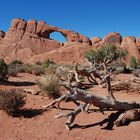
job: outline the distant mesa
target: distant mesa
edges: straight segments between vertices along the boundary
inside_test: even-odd
[[[29,62],[33,63],[39,61],[43,61],[46,59],[51,59],[57,62],[62,63],[71,63],[74,61],[78,61],[78,60],[82,61],[85,52],[90,49],[95,47],[96,48],[109,43],[113,43],[119,46],[128,50],[128,54],[129,54],[127,58],[128,59],[128,61],[131,56],[136,56],[138,59],[140,55],[139,49],[140,47],[140,37],[137,38],[129,37],[122,38],[120,34],[118,33],[113,32],[108,34],[102,39],[98,37],[94,37],[91,39],[74,31],[62,29],[54,26],[49,25],[44,21],[37,21],[32,19],[32,20],[25,21],[24,19],[17,18],[12,20],[10,27],[6,33],[1,30],[0,31],[0,58],[4,58],[7,62],[10,62],[14,60],[19,60],[24,62],[25,63],[29,63]],[[62,36],[66,39],[66,43],[59,42],[58,40],[54,40],[50,38],[50,34],[54,32],[58,32],[62,34]]]

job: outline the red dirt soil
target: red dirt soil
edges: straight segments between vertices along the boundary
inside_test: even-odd
[[[61,106],[63,110],[57,110],[55,109],[49,110],[43,113],[40,112],[41,106],[47,104],[53,100],[47,98],[40,95],[35,95],[28,93],[24,93],[28,95],[27,96],[27,102],[24,108],[27,108],[26,112],[23,113],[24,117],[14,118],[10,117],[4,112],[0,110],[0,140],[66,140],[64,139],[71,140],[125,140],[123,139],[130,140],[140,140],[140,121],[135,122],[131,122],[128,126],[117,127],[110,123],[109,123],[107,128],[107,124],[108,116],[112,113],[117,113],[115,112],[106,111],[104,115],[98,111],[87,114],[88,113],[83,112],[77,116],[75,122],[74,120],[74,125],[71,131],[65,129],[64,125],[66,118],[55,119],[54,116],[60,112],[66,112],[71,110],[64,110],[66,109],[72,109],[76,106],[72,103],[62,103]],[[16,82],[22,82],[18,87],[14,85],[0,85],[0,89],[4,89],[19,88],[25,89],[39,90],[38,86],[36,85],[29,84],[29,82],[35,82],[39,77],[29,74],[19,74],[18,77],[10,77],[9,80]],[[134,101],[140,102],[140,95],[137,93],[127,93],[123,91],[113,93],[118,100],[132,101],[136,100]],[[92,90],[99,95],[106,96],[105,89],[97,88]],[[131,78],[133,75],[127,75],[121,74],[116,78],[122,80]],[[102,127],[100,125],[102,121]],[[90,107],[93,109],[93,106]],[[110,130],[106,128],[112,129]]]

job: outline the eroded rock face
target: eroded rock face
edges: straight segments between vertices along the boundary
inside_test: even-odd
[[[102,46],[102,39],[98,37],[94,36],[96,37],[91,38],[91,42],[93,47],[98,47]]]
[[[92,43],[91,42],[88,38],[83,35],[81,35],[76,32],[68,30],[66,30],[56,27],[48,25],[43,21],[41,21],[37,22],[36,20],[32,20],[26,21],[23,19],[15,18],[17,19],[12,20],[11,25],[7,33],[5,34],[4,32],[0,31],[0,38],[3,38],[3,41],[0,41],[0,57],[2,58],[6,58],[6,60],[10,60],[10,58],[12,62],[13,59],[21,59],[22,61],[27,62],[28,62],[29,59],[26,54],[27,54],[31,57],[31,56],[45,53],[62,47],[64,44],[56,40],[54,40],[50,39],[50,34],[53,32],[59,32],[66,38],[66,42],[70,44],[72,43],[77,44],[75,43],[82,45],[89,45]],[[27,50],[29,50],[29,53],[27,53]],[[11,55],[13,54],[14,56]],[[21,58],[25,57],[22,59]]]
[[[79,47],[79,45],[74,45],[72,46],[62,48],[64,47],[62,47],[58,49],[56,49],[54,50],[43,54],[35,55],[32,57],[31,58],[29,61],[31,63],[37,62],[38,61],[43,62],[45,60],[50,59],[56,62],[57,63],[64,63],[71,64],[75,62],[76,61],[81,62],[79,63],[84,64],[85,62],[84,58],[83,60],[85,52],[93,48],[91,47],[93,46],[86,46],[84,45]]]
[[[118,33],[112,32],[108,34],[104,37],[102,41],[103,45],[108,44],[114,44],[119,45],[121,43],[122,39],[121,35]]]
[[[92,45],[93,44],[95,44],[101,41],[102,39],[98,37],[95,37],[91,38]]]
[[[140,49],[140,37],[137,37],[136,39],[136,43],[139,49]]]
[[[5,32],[1,30],[0,31],[0,44],[2,44],[4,36],[5,36]]]
[[[128,54],[126,58],[126,61],[129,62],[130,58],[133,56],[135,56],[137,59],[140,58],[140,53],[137,45],[136,44],[136,39],[135,38],[130,36],[127,36],[123,38],[121,43],[121,47],[127,50],[128,52]]]
[[[17,18],[13,20],[12,21],[9,30],[5,34],[4,32],[0,30],[0,58],[4,58],[7,62],[10,62],[14,60],[19,60],[25,63],[41,61],[45,61],[47,59],[51,59],[57,62],[62,63],[60,62],[67,63],[73,63],[73,61],[79,61],[84,60],[84,58],[85,52],[92,48],[97,48],[102,46],[106,44],[116,44],[119,48],[120,46],[123,48],[128,50],[128,55],[126,59],[127,59],[128,62],[131,56],[136,56],[134,57],[139,58],[140,54],[138,47],[140,47],[140,37],[135,39],[134,37],[126,37],[122,39],[121,35],[118,33],[113,32],[108,34],[102,39],[98,37],[93,37],[91,40],[87,37],[76,32],[70,30],[66,30],[53,26],[48,25],[45,21],[40,21],[32,20],[26,21],[23,19]],[[54,40],[50,38],[50,34],[54,32],[59,32],[65,37],[66,41],[65,43],[62,43],[56,40]]]
[[[5,32],[1,30],[0,31],[0,38],[4,38],[5,34]]]

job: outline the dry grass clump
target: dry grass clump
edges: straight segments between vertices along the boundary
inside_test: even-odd
[[[60,88],[59,90],[60,86],[59,83],[59,79],[57,75],[53,74],[49,74],[49,75],[43,77],[38,80],[37,82],[39,86],[42,91],[42,94],[45,96],[47,96],[51,98],[55,99],[59,97],[60,97]]]
[[[31,68],[31,74],[33,74],[38,76],[45,73],[45,68],[44,70],[43,66],[39,65],[32,65]]]
[[[14,60],[16,61],[12,61],[8,66],[8,75],[11,76],[17,76],[18,73],[22,71],[22,67],[23,63],[20,61]]]
[[[125,90],[128,92],[140,92],[140,84],[136,83],[132,81],[123,81],[116,84],[113,84],[112,86],[112,90],[118,91]]]
[[[45,73],[45,69],[42,65],[34,64],[30,65],[32,64],[28,64],[18,63],[21,61],[14,61],[10,63],[8,67],[8,75],[11,76],[17,76],[18,73],[28,73],[32,74],[37,75],[37,76]]]
[[[4,60],[2,59],[0,59],[0,81],[7,80],[8,78],[8,67]]]
[[[0,109],[4,111],[9,115],[15,117],[13,116],[18,116],[20,109],[20,108],[24,106],[26,102],[26,96],[18,92],[14,89],[12,90],[8,90],[10,91],[6,90],[6,91],[0,90]]]
[[[65,79],[66,80],[70,71],[72,70],[72,66],[70,65],[66,65],[62,64],[58,66],[56,70],[57,75],[63,79]]]
[[[112,85],[112,89],[116,91],[127,90],[129,90],[131,86],[131,83],[123,81],[124,82],[120,82],[116,84]]]
[[[47,75],[56,74],[57,66],[58,65],[54,65],[52,64],[47,67],[49,68],[46,68],[46,73]]]

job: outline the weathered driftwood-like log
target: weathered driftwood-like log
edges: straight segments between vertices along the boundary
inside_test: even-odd
[[[127,102],[117,101],[114,96],[112,90],[111,81],[110,83],[110,78],[112,75],[112,74],[109,70],[108,72],[107,68],[105,64],[103,65],[104,71],[104,75],[100,75],[100,73],[98,78],[101,80],[101,84],[105,82],[106,82],[107,86],[108,96],[106,97],[97,95],[92,93],[88,91],[83,90],[82,87],[87,88],[85,85],[85,84],[79,82],[78,75],[83,75],[88,77],[86,78],[91,78],[95,85],[96,84],[98,84],[98,82],[96,83],[96,79],[92,79],[91,74],[91,73],[96,72],[93,66],[91,70],[91,68],[84,68],[80,70],[77,68],[78,64],[76,67],[74,71],[76,82],[73,82],[73,75],[68,75],[71,77],[68,77],[68,82],[62,81],[60,81],[60,85],[65,87],[69,92],[69,93],[63,95],[59,98],[55,100],[51,103],[46,106],[43,106],[43,108],[48,108],[57,105],[58,108],[60,108],[59,106],[62,101],[73,101],[78,107],[74,110],[66,114],[64,113],[62,113],[56,116],[56,118],[65,117],[69,118],[68,119],[65,124],[66,129],[70,129],[72,124],[74,121],[76,116],[82,111],[87,111],[89,107],[91,104],[99,108],[102,113],[102,110],[106,109],[110,110],[111,109],[119,111],[124,112],[118,119],[115,123],[117,126],[125,124],[127,122],[139,119],[140,117],[140,103],[132,102]],[[83,102],[83,104],[79,104],[82,102]]]
[[[118,119],[115,121],[116,126],[127,125],[132,121],[136,121],[140,119],[140,109],[132,109],[134,110],[130,110],[126,111],[120,115]]]
[[[78,62],[75,66],[74,70],[70,71],[70,72],[74,74],[75,79],[77,82],[81,82],[80,81],[78,77],[80,75],[86,77],[87,77],[88,81],[93,84],[98,85],[98,81],[97,83],[96,78],[100,78],[98,79],[102,80],[101,74],[97,72],[97,68],[96,65],[91,65],[88,67],[84,67],[79,69],[78,66]]]
[[[60,114],[55,116],[55,118],[67,117],[68,119],[65,124],[65,128],[69,130],[70,130],[71,126],[71,125],[74,121],[76,116],[82,111],[84,111],[87,105],[88,104],[83,104],[79,106],[75,109],[75,110],[66,114],[67,113],[60,113]]]
[[[107,109],[107,108],[111,109],[109,108],[119,111],[126,111],[138,108],[140,108],[140,104],[134,102],[130,103],[126,102],[122,102],[114,100],[110,100],[110,98],[96,95],[84,90],[79,89],[75,88],[72,89],[74,90],[72,94],[68,94],[64,95],[61,97],[57,99],[48,105],[44,107],[46,107],[46,108],[54,105],[58,103],[58,104],[62,101],[66,100],[66,98],[70,101],[81,101],[85,103],[86,104],[78,106],[75,110],[67,114],[62,114],[58,115],[58,119],[60,117],[67,117],[68,119],[65,124],[65,126],[68,130],[70,128],[77,114],[78,114],[85,109],[88,104],[93,104],[95,106],[100,108],[101,110],[105,108]]]

